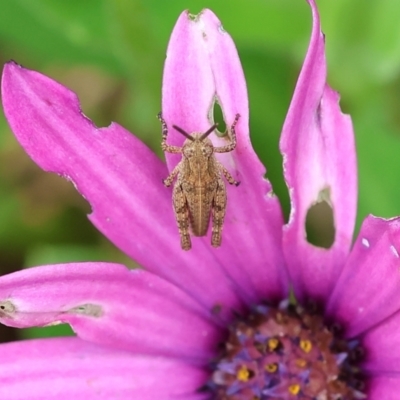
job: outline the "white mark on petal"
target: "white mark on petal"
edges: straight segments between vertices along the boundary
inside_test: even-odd
[[[362,244],[367,248],[371,247],[370,246],[370,243],[369,242],[366,238],[362,238]]]
[[[391,244],[390,248],[392,252],[395,256],[397,258],[399,258],[399,254],[396,248],[392,245]]]

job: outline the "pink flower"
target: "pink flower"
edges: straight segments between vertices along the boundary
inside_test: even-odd
[[[23,147],[40,167],[69,179],[92,205],[91,221],[110,240],[147,269],[130,271],[120,264],[82,263],[43,266],[0,277],[0,322],[20,328],[69,322],[78,337],[24,341],[0,345],[0,398],[58,399],[125,398],[140,399],[317,399],[359,398],[395,400],[400,386],[400,360],[399,221],[367,217],[352,248],[352,239],[356,210],[356,157],[351,119],[340,112],[337,94],[327,86],[324,41],[314,0],[309,0],[314,18],[311,41],[282,132],[281,147],[292,206],[289,223],[285,226],[280,207],[249,140],[247,94],[243,72],[232,40],[213,13],[207,9],[194,19],[185,12],[179,18],[170,41],[164,73],[162,111],[168,126],[176,125],[187,131],[206,131],[210,126],[209,113],[216,98],[221,105],[228,126],[239,112],[236,150],[218,157],[241,183],[240,188],[228,187],[228,204],[221,248],[211,248],[209,238],[195,238],[190,252],[182,251],[171,205],[171,192],[160,183],[180,158],[168,154],[166,167],[147,147],[118,124],[99,129],[81,113],[76,95],[51,79],[10,62],[4,68],[2,86],[3,106],[10,126]],[[332,207],[335,226],[335,241],[329,249],[317,248],[306,241],[305,220],[309,208],[324,197]],[[185,138],[170,128],[168,141],[179,146]],[[290,288],[294,293],[299,306],[287,304]],[[214,144],[225,141],[213,137]]]

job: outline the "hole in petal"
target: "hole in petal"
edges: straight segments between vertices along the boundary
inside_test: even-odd
[[[225,121],[224,120],[224,116],[223,111],[217,99],[215,99],[213,106],[211,110],[212,120],[213,121],[218,124],[217,132],[220,134],[217,136],[223,136],[225,135],[227,130]]]
[[[87,304],[83,304],[68,310],[69,313],[87,315],[87,316],[98,317],[102,316],[103,312],[102,307],[98,305],[89,303]]]
[[[334,223],[333,210],[330,204],[330,200],[329,189],[324,189],[320,194],[317,203],[311,206],[308,210],[306,218],[306,233],[307,241],[313,245],[324,248],[329,248],[333,245],[335,238],[335,228]]]

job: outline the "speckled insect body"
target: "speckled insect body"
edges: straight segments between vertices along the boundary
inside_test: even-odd
[[[208,230],[210,219],[212,219],[212,234],[211,245],[218,248],[221,244],[223,224],[226,210],[227,200],[226,188],[222,176],[223,175],[230,184],[239,185],[224,166],[216,159],[214,153],[223,153],[233,151],[236,146],[236,138],[235,127],[239,118],[238,113],[231,127],[231,141],[228,145],[220,147],[214,147],[208,135],[213,132],[217,125],[213,125],[206,133],[195,133],[189,134],[182,129],[174,125],[173,127],[187,138],[182,147],[167,145],[168,128],[160,113],[159,118],[162,125],[162,148],[164,152],[175,153],[182,153],[182,159],[164,181],[165,186],[170,187],[176,177],[176,182],[173,189],[173,206],[181,240],[181,246],[183,250],[191,249],[190,227],[194,236],[205,236]]]

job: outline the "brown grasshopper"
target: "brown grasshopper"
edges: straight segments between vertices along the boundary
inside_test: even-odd
[[[226,188],[221,176],[221,172],[230,184],[239,185],[224,166],[216,159],[214,153],[223,153],[233,151],[236,146],[236,136],[235,127],[240,117],[238,113],[231,127],[231,143],[221,147],[214,147],[208,136],[217,127],[216,123],[204,133],[194,132],[190,134],[173,124],[173,128],[187,138],[182,147],[172,146],[167,144],[168,127],[160,112],[158,117],[162,125],[162,150],[169,153],[182,154],[182,159],[176,166],[167,178],[163,180],[164,186],[169,187],[177,176],[173,191],[173,206],[181,240],[181,246],[183,250],[191,250],[191,240],[189,232],[189,225],[194,236],[203,236],[207,234],[211,213],[212,221],[212,232],[211,245],[218,248],[221,244],[221,237],[227,202]]]

